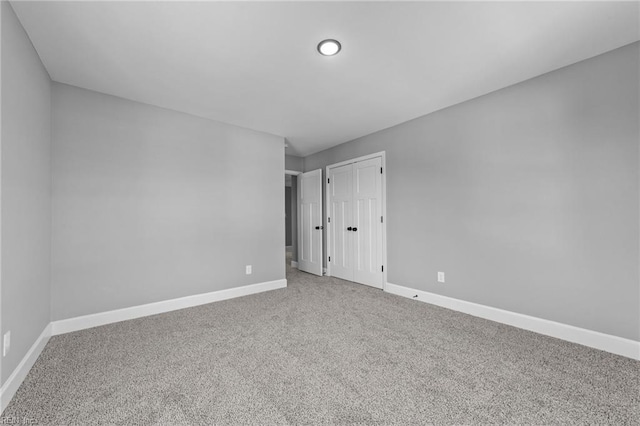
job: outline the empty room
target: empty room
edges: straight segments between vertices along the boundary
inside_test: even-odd
[[[486,425],[640,425],[640,1],[325,1],[0,1],[0,384],[0,424],[25,425]]]

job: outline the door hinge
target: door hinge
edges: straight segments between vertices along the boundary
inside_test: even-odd
[[[381,223],[383,223],[383,216],[381,216]]]
[[[380,171],[382,175],[383,173],[383,169],[381,166]]]
[[[327,181],[328,185],[330,182],[330,178],[328,178]]]
[[[329,255],[328,259],[329,263],[331,261],[331,257]]]
[[[327,218],[328,222],[329,224],[330,222],[330,217]]]
[[[382,265],[382,272],[384,272],[384,265]]]

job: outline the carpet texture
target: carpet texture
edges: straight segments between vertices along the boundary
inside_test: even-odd
[[[37,424],[72,425],[137,424],[183,425],[380,424],[640,424],[640,362],[385,293],[381,291],[337,279],[316,277],[287,267],[288,288],[52,337],[2,417],[33,419]]]

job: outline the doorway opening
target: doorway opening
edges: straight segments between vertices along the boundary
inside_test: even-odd
[[[297,268],[298,264],[298,245],[297,241],[298,237],[298,196],[297,194],[298,180],[297,176],[300,172],[285,170],[284,182],[285,198],[284,213],[285,211],[285,261],[287,270],[289,267]]]

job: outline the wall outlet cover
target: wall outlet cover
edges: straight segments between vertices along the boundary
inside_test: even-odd
[[[445,273],[443,272],[438,272],[437,275],[438,282],[443,283],[445,282]]]
[[[252,265],[246,265],[246,274],[248,275],[252,274]]]

